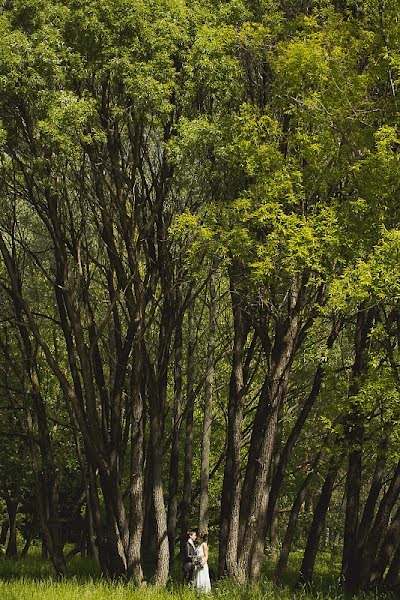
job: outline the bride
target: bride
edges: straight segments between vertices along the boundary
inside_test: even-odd
[[[195,575],[194,579],[195,587],[199,592],[209,593],[211,590],[211,586],[209,574],[208,559],[208,547],[207,543],[208,535],[206,532],[202,532],[199,536],[200,543],[196,550],[196,553],[200,563],[196,566]]]

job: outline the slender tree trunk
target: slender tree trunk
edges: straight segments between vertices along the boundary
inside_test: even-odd
[[[36,498],[39,518],[44,542],[49,554],[56,572],[60,576],[64,576],[66,572],[66,567],[57,519],[58,502],[57,495],[58,483],[50,434],[48,427],[45,406],[41,394],[39,373],[37,367],[36,357],[25,316],[27,316],[30,328],[32,324],[29,320],[31,316],[23,299],[21,279],[14,256],[10,252],[3,237],[0,233],[0,250],[9,275],[13,294],[12,298],[24,355],[24,366],[28,379],[30,388],[24,399],[27,437],[32,461],[32,467],[34,475]],[[40,455],[40,462],[34,440],[34,418],[34,414],[37,420]],[[37,329],[34,334],[38,341],[39,335]]]
[[[398,584],[399,575],[400,569],[400,541],[398,538],[397,543],[397,547],[384,580],[385,584],[389,587],[392,587]]]
[[[90,489],[90,478],[89,471],[82,449],[77,426],[73,431],[75,446],[85,489],[86,513],[86,517],[88,542],[87,546],[88,556],[98,559],[98,555],[96,543],[95,527]],[[76,426],[76,419],[68,402],[67,407],[71,421]]]
[[[272,563],[276,563],[278,559],[279,553],[279,496],[275,502],[272,514],[271,522],[268,521],[268,510],[267,508],[266,519],[264,528],[266,536],[270,534],[271,556]],[[283,402],[279,406],[278,422],[274,452],[274,455],[272,461],[272,467],[268,483],[268,487],[271,488],[271,482],[273,478],[273,474],[276,470],[280,461],[283,430],[283,419],[284,417]],[[268,503],[269,508],[271,498],[269,496]]]
[[[249,329],[248,323],[243,310],[241,291],[238,286],[237,274],[232,267],[230,275],[232,307],[234,327],[234,334],[231,375],[229,390],[228,413],[228,433],[227,456],[224,473],[223,491],[222,502],[224,509],[221,514],[222,518],[220,536],[220,569],[226,561],[227,572],[233,579],[240,583],[244,581],[246,577],[245,572],[238,567],[238,549],[240,522],[241,481],[241,456],[243,412],[244,370],[244,349]]]
[[[359,559],[360,563],[357,583],[359,587],[364,587],[368,585],[376,558],[379,549],[387,532],[390,518],[393,508],[400,495],[400,461],[399,461],[389,486],[386,492],[381,500],[377,514],[375,518],[369,534],[361,550]]]
[[[139,344],[136,344],[135,349],[132,370],[131,384],[132,406],[131,439],[131,456],[130,475],[131,479],[129,492],[130,498],[129,531],[128,566],[128,576],[133,579],[136,585],[140,586],[143,581],[142,558],[142,540],[144,524],[144,431],[145,422],[142,377],[142,364]]]
[[[332,494],[334,484],[339,468],[338,464],[333,463],[324,482],[321,492],[314,514],[306,546],[300,571],[300,582],[303,584],[311,583],[313,574],[314,567],[320,541],[324,526],[325,520]]]
[[[388,528],[373,567],[370,574],[369,583],[376,587],[382,583],[384,574],[386,569],[389,565],[399,543],[400,535],[400,507],[399,507]]]
[[[200,491],[199,526],[200,532],[208,531],[209,509],[209,492],[208,488],[209,482],[210,458],[211,429],[212,423],[212,397],[214,381],[215,336],[216,334],[216,308],[215,277],[213,271],[210,277],[210,307],[209,330],[209,336],[207,356],[207,372],[205,386],[205,392],[202,441],[201,460]]]
[[[191,304],[188,311],[187,351],[186,370],[186,406],[184,456],[184,470],[183,493],[181,519],[181,555],[184,555],[187,538],[187,532],[190,526],[192,495],[192,480],[193,458],[193,430],[194,408],[193,377],[195,353],[194,330],[194,305]]]
[[[5,546],[7,540],[7,536],[9,528],[9,520],[7,519],[5,519],[2,524],[0,534],[0,546],[3,547]]]
[[[85,519],[87,526],[87,557],[98,560],[98,555],[96,543],[96,537],[95,533],[94,522],[89,494],[89,488],[84,492],[87,493],[86,500],[86,504]]]
[[[278,580],[286,568],[296,528],[298,518],[301,508],[307,497],[312,483],[317,475],[317,467],[322,455],[320,452],[313,464],[312,468],[304,480],[297,494],[291,510],[289,520],[286,531],[278,563],[276,567],[275,575]]]
[[[54,533],[54,525],[50,524],[47,502],[48,497],[47,490],[43,490],[43,484],[36,446],[34,440],[32,415],[28,399],[25,406],[26,412],[26,424],[28,440],[31,455],[32,467],[35,485],[35,493],[36,503],[42,536],[42,550],[50,557],[57,575],[61,577],[66,574],[66,564],[62,549],[58,543],[57,537]]]
[[[360,509],[360,498],[362,478],[362,447],[364,435],[363,418],[355,404],[347,416],[345,430],[346,441],[349,447],[348,465],[346,485],[346,506],[342,568],[342,573],[345,579],[347,592],[354,593],[359,588],[360,566],[360,555],[358,544]],[[349,397],[351,398],[357,394],[361,383],[361,378],[366,369],[368,337],[373,323],[375,309],[366,310],[362,306],[358,312],[354,343],[355,355],[349,389]]]
[[[109,559],[109,555],[106,532],[102,517],[99,497],[98,492],[96,472],[89,463],[88,468],[89,500],[90,501],[96,538],[96,544],[100,567],[104,576],[112,576],[112,572],[110,568]]]
[[[182,400],[182,319],[179,319],[175,330],[174,349],[174,403],[173,408],[172,431],[171,449],[169,475],[168,520],[168,535],[169,541],[170,561],[173,561],[175,553],[175,543],[177,519],[178,497],[179,475],[179,440]]]
[[[23,557],[27,556],[30,548],[33,536],[33,532],[32,528],[28,528],[28,531],[25,538],[25,543],[21,552],[21,557]]]
[[[154,513],[156,526],[157,546],[157,566],[154,578],[154,585],[164,586],[167,581],[169,569],[169,550],[167,528],[167,516],[164,501],[164,495],[162,477],[162,469],[163,451],[160,438],[158,431],[154,431],[155,428],[153,424],[153,491]]]
[[[309,415],[318,398],[323,380],[325,375],[325,367],[323,363],[319,363],[315,372],[311,389],[302,407],[299,415],[280,453],[278,462],[272,478],[270,497],[268,505],[267,524],[267,531],[271,523],[274,512],[274,508],[278,498],[290,455],[301,433]],[[339,334],[341,326],[341,320],[335,319],[327,341],[327,351],[332,348]]]
[[[8,497],[6,500],[9,524],[9,533],[8,542],[6,550],[6,554],[9,558],[17,555],[17,516],[18,500]]]
[[[153,566],[156,560],[156,540],[155,531],[154,508],[152,489],[153,473],[153,461],[152,442],[151,435],[147,448],[146,453],[144,480],[144,519],[142,541],[142,554],[145,571],[150,571],[150,565]]]
[[[164,436],[167,391],[168,371],[172,328],[171,326],[174,315],[167,296],[162,309],[158,347],[157,372],[156,376],[146,353],[149,391],[150,431],[152,452],[153,490],[153,498],[157,552],[157,560],[156,569],[153,580],[155,585],[164,586],[167,582],[169,570],[169,547],[167,525],[167,513],[164,501],[163,476],[162,467],[163,469],[164,447],[165,443]]]
[[[346,505],[343,554],[342,571],[346,581],[346,586],[349,592],[355,592],[358,587],[358,580],[359,570],[358,557],[354,553],[358,551],[357,544],[358,529],[359,521],[360,499],[362,467],[362,451],[358,448],[351,451],[349,455],[346,485]],[[363,436],[363,428],[353,424],[351,434],[352,444],[361,444]]]
[[[385,431],[379,444],[378,449],[374,472],[368,496],[364,506],[364,509],[360,523],[358,533],[358,544],[360,552],[364,544],[370,531],[373,521],[377,503],[383,485],[385,474],[385,468],[387,457],[388,436]]]
[[[273,365],[270,377],[271,381],[268,391],[269,408],[267,421],[262,438],[255,473],[253,489],[247,515],[245,531],[242,541],[240,559],[241,569],[246,571],[251,582],[260,576],[262,564],[267,527],[267,514],[269,499],[271,472],[274,450],[277,440],[279,416],[284,396],[286,392],[290,366],[294,356],[298,325],[298,316],[294,315],[286,329],[285,335],[281,337],[277,334],[273,357]]]
[[[118,472],[114,470],[109,473],[104,473],[100,471],[99,476],[104,503],[105,511],[105,533],[109,572],[112,577],[126,577],[128,572],[127,555],[127,539],[128,529],[125,512],[119,486],[117,482],[119,478]]]

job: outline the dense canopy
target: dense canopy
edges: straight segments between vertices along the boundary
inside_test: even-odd
[[[299,581],[311,583],[318,549],[341,555],[342,575],[349,591],[397,582],[400,566],[400,164],[399,160],[400,6],[399,0],[54,0],[0,0],[0,511],[5,518],[0,541],[11,556],[17,552],[17,529],[27,542],[40,537],[57,573],[67,573],[65,544],[73,542],[98,557],[103,574],[164,585],[190,526],[210,531],[210,544],[218,553],[218,570],[240,583],[258,580],[268,559],[279,579],[286,569],[290,550],[302,550]]]

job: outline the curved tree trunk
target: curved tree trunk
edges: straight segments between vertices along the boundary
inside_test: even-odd
[[[384,574],[394,554],[399,543],[400,535],[400,507],[399,507],[387,531],[370,574],[369,583],[374,586],[378,586],[382,583]]]
[[[315,562],[328,508],[331,498],[334,484],[339,468],[338,464],[332,464],[323,485],[317,505],[315,509],[311,526],[307,541],[300,572],[300,583],[305,584],[311,583],[312,579]]]
[[[292,507],[280,555],[275,572],[275,577],[279,579],[287,565],[289,555],[296,528],[298,516],[312,484],[317,474],[317,466],[323,456],[323,453],[319,453],[313,464],[310,472],[306,477],[301,486],[298,492]]]
[[[392,587],[398,584],[400,568],[400,541],[398,538],[397,543],[397,547],[384,580],[385,584],[389,587]]]

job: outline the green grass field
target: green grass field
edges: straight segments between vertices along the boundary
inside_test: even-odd
[[[14,559],[0,558],[0,600],[170,600],[174,599],[195,600],[199,597],[194,591],[172,580],[166,589],[158,589],[149,585],[140,589],[135,589],[131,584],[113,583],[102,580],[95,564],[89,560],[76,557],[69,562],[69,577],[62,581],[56,581],[50,563],[42,559],[38,552],[34,552],[25,559]],[[228,580],[219,580],[213,587],[212,598],[231,600],[263,599],[268,600],[337,600],[346,598],[338,583],[337,566],[330,556],[322,555],[318,563],[313,590],[294,589],[296,568],[299,557],[293,555],[291,564],[292,570],[287,575],[285,585],[275,585],[266,577],[257,587],[235,586]],[[394,598],[397,596],[374,595],[361,595],[359,598]]]

